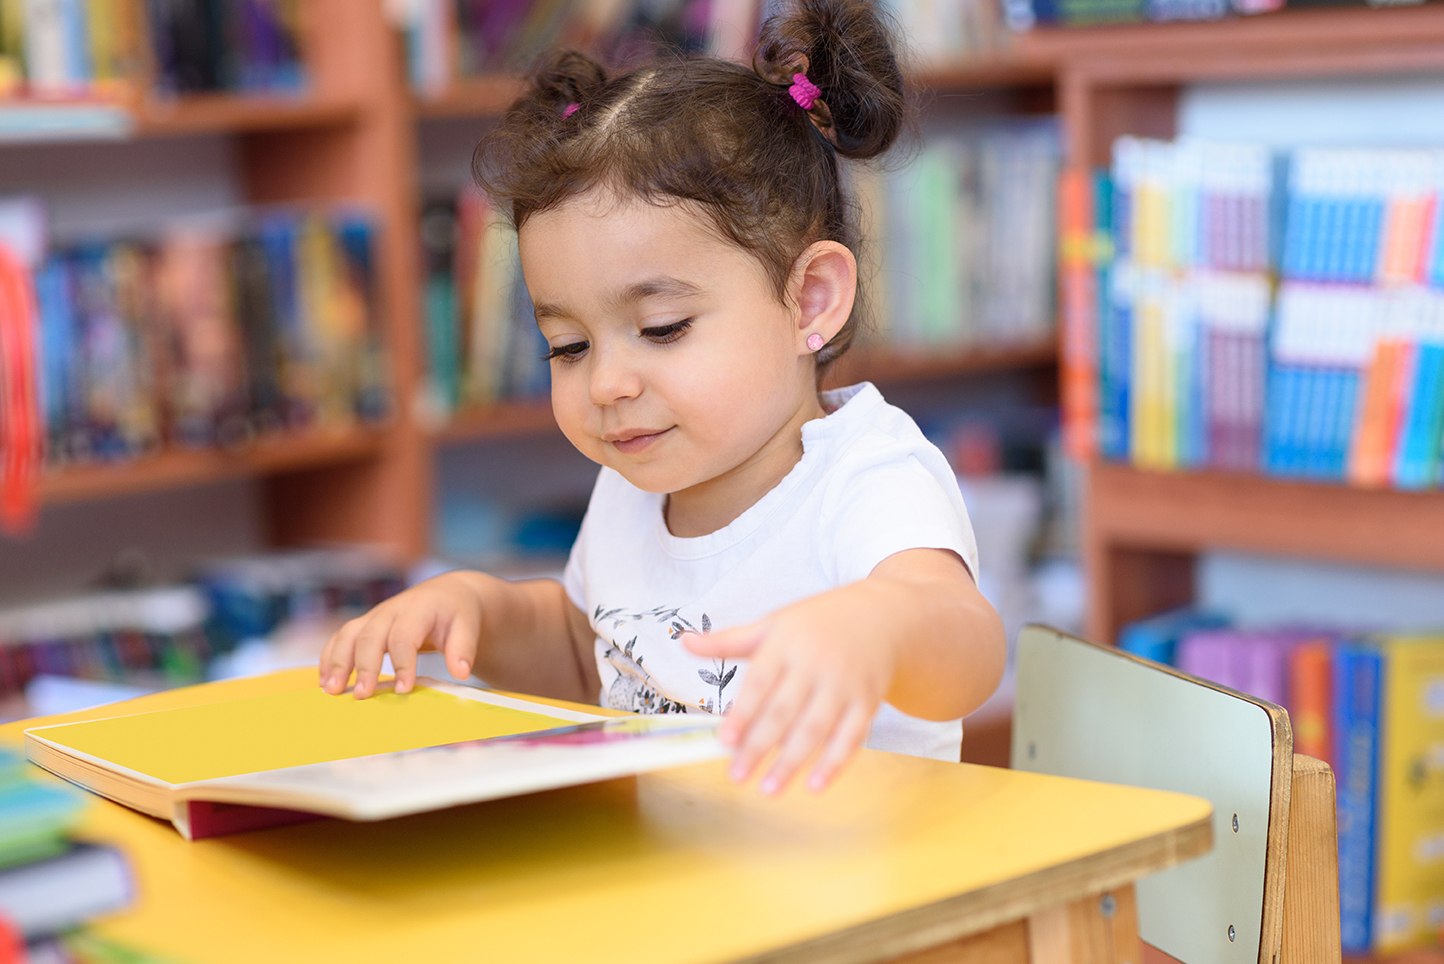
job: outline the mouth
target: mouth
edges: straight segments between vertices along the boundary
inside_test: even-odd
[[[619,451],[625,454],[634,454],[642,451],[669,432],[671,428],[665,429],[632,429],[606,433],[602,436],[602,440],[611,444]]]

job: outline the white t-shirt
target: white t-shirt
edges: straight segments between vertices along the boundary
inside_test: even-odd
[[[866,578],[883,559],[907,548],[938,548],[954,551],[977,578],[975,538],[953,472],[941,452],[927,440],[907,413],[886,403],[875,387],[865,383],[822,395],[830,415],[802,425],[803,456],[783,480],[728,526],[698,538],[677,538],[668,531],[664,518],[664,495],[639,490],[613,470],[602,468],[563,577],[568,597],[590,618],[601,679],[601,705],[638,712],[725,712],[742,686],[747,662],[709,659],[691,654],[679,637],[686,632],[704,633],[750,623],[796,601]],[[957,761],[962,733],[960,720],[940,722],[917,719],[884,704],[873,721],[868,747]]]

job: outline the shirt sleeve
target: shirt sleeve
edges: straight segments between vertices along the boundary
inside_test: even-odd
[[[849,475],[836,493],[823,538],[831,540],[830,557],[837,585],[843,585],[866,578],[879,563],[895,553],[914,548],[935,548],[956,552],[976,581],[979,566],[975,538],[957,483],[950,470],[943,477],[936,466],[927,466],[915,453],[889,464],[873,465]]]

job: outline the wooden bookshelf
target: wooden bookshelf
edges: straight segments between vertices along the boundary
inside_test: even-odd
[[[252,202],[343,202],[367,206],[379,219],[380,284],[397,411],[386,427],[324,440],[313,437],[262,442],[243,452],[168,452],[130,465],[80,468],[47,477],[41,489],[46,503],[91,499],[237,477],[263,477],[270,536],[279,545],[316,539],[386,543],[410,558],[428,551],[435,449],[439,446],[557,431],[546,404],[515,403],[460,414],[438,429],[412,408],[422,376],[420,289],[415,253],[418,224],[417,124],[430,119],[491,117],[502,111],[519,89],[515,78],[491,77],[464,81],[435,96],[416,96],[406,85],[400,42],[377,0],[306,0],[308,92],[300,97],[189,96],[170,101],[147,98],[121,102],[132,119],[129,136],[235,135],[245,196]],[[1122,132],[1171,136],[1179,86],[1191,80],[1444,69],[1444,8],[1292,11],[1227,21],[1033,31],[983,59],[921,70],[916,81],[944,95],[982,91],[1043,91],[1064,117],[1069,158],[1076,163],[1104,162],[1113,138]],[[871,354],[843,359],[836,378],[904,384],[1016,371],[1044,373],[1058,361],[1052,340],[985,351]],[[1200,532],[1192,543],[1150,537],[1140,524],[1124,534],[1099,526],[1097,533],[1182,559],[1213,544]],[[1237,500],[1239,491],[1276,492],[1267,481],[1205,476],[1191,482]],[[1119,472],[1099,467],[1088,502],[1109,497]],[[1348,506],[1396,504],[1386,494],[1345,492]],[[1334,556],[1306,542],[1281,538],[1276,550]],[[1414,564],[1388,547],[1367,558],[1386,563]],[[1089,543],[1086,551],[1094,569],[1110,554]],[[1183,493],[1170,477],[1149,491]],[[1430,504],[1430,497],[1405,496],[1399,505]],[[1187,565],[1163,562],[1187,576]]]
[[[1440,571],[1444,568],[1444,492],[1406,492],[1277,479],[1262,475],[1210,472],[1153,472],[1116,464],[1095,464],[1087,470],[1083,542],[1092,598],[1088,630],[1095,639],[1114,639],[1121,624],[1190,600],[1193,592],[1193,559],[1199,552],[1214,549]]]
[[[1088,577],[1088,631],[1094,638],[1112,641],[1123,623],[1193,599],[1195,558],[1201,552],[1218,549],[1416,569],[1444,570],[1444,546],[1429,534],[1444,531],[1444,492],[1404,493],[1222,473],[1158,473],[1098,463],[1087,468],[1081,546]],[[1182,23],[1039,31],[1031,37],[1032,55],[1058,63],[1058,103],[1066,135],[1067,161],[1076,166],[1106,166],[1114,139],[1123,134],[1172,138],[1181,86],[1196,81],[1343,77],[1444,71],[1444,8],[1428,5],[1408,8],[1295,10],[1207,23]]]
[[[381,455],[386,429],[353,427],[331,431],[324,430],[262,439],[235,448],[173,449],[122,462],[85,464],[52,471],[43,477],[40,487],[41,500],[47,504],[94,500],[199,485],[240,478],[255,478],[373,459]]]

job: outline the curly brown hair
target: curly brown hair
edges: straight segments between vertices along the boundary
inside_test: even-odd
[[[792,267],[806,246],[821,240],[837,241],[859,255],[857,217],[837,160],[876,158],[894,144],[909,115],[904,83],[889,23],[869,0],[800,0],[792,13],[764,23],[752,67],[710,58],[671,58],[611,75],[587,55],[565,49],[548,54],[530,76],[528,88],[476,148],[472,169],[477,182],[520,229],[530,217],[601,184],[659,205],[690,201],[708,216],[720,234],[758,259],[783,303]],[[815,355],[819,375],[850,346],[866,305],[861,289],[846,325]],[[794,73],[804,73],[822,94],[807,112],[788,93]]]

